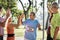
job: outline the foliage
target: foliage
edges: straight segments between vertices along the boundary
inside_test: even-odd
[[[52,2],[51,3],[57,0],[48,0],[48,2]]]
[[[18,10],[17,5],[17,1],[19,0],[0,0],[0,6],[4,6],[3,7],[5,10],[5,12],[8,7],[11,9],[13,16],[18,16],[19,13],[20,15],[22,11],[20,10]]]

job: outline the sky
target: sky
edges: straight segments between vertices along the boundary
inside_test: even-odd
[[[39,6],[39,8],[36,14],[36,18],[39,22],[42,26],[43,24],[43,6],[42,8],[39,4],[43,1],[41,0],[37,0],[37,9]],[[18,9],[23,10],[23,9],[20,2],[18,0],[17,5]],[[29,1],[25,0],[26,1],[21,0],[23,3],[27,3]],[[34,4],[32,5],[35,5],[35,1]],[[38,15],[38,16],[37,17],[37,15]]]
[[[17,5],[18,9],[23,10],[23,9],[20,2],[18,0]],[[20,0],[24,3],[28,3],[28,0],[23,1],[25,0]],[[43,1],[41,0],[37,0],[37,4],[38,4]],[[37,6],[38,8],[38,5]]]
[[[43,7],[42,7],[38,4],[42,2],[42,0],[37,0],[37,7],[39,7],[39,9],[36,14],[37,15],[39,16],[36,16],[41,25],[43,24],[42,20],[43,22]],[[44,6],[45,10],[45,15],[44,13],[45,21],[44,19],[45,22],[43,23],[46,23],[47,15],[48,17],[47,5],[47,0],[45,0]],[[18,9],[23,10],[23,9],[20,2],[18,0],[17,5]],[[24,4],[29,2],[28,1],[28,0],[23,1],[25,0],[21,0]],[[35,5],[35,1],[34,4],[32,5]],[[55,1],[58,2],[58,1],[59,0]]]

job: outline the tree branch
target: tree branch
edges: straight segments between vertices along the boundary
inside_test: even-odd
[[[22,6],[24,11],[25,11],[24,6],[21,0],[19,0]]]
[[[21,0],[19,0],[23,8],[25,16],[25,20],[26,18],[26,13],[27,15],[31,5],[31,2],[32,1],[28,0],[29,1],[29,5],[26,11],[24,8],[24,6]]]
[[[24,6],[21,0],[19,0],[23,8],[24,12],[25,12],[29,12],[28,11],[29,10],[31,5],[31,1],[29,0],[27,1],[29,1],[29,5],[27,9],[27,11],[24,9]]]
[[[27,9],[27,13],[29,10],[31,5],[31,1],[29,0],[27,1],[29,1],[29,5]]]

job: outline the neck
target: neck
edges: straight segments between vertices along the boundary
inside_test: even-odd
[[[33,20],[35,19],[30,19]]]

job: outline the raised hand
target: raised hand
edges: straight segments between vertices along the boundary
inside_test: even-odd
[[[25,14],[23,12],[20,17],[21,21],[25,16]]]
[[[9,17],[11,12],[12,11],[8,8],[6,12],[6,16]]]
[[[52,9],[50,8],[52,7],[47,6],[48,10],[49,13],[53,13]]]

